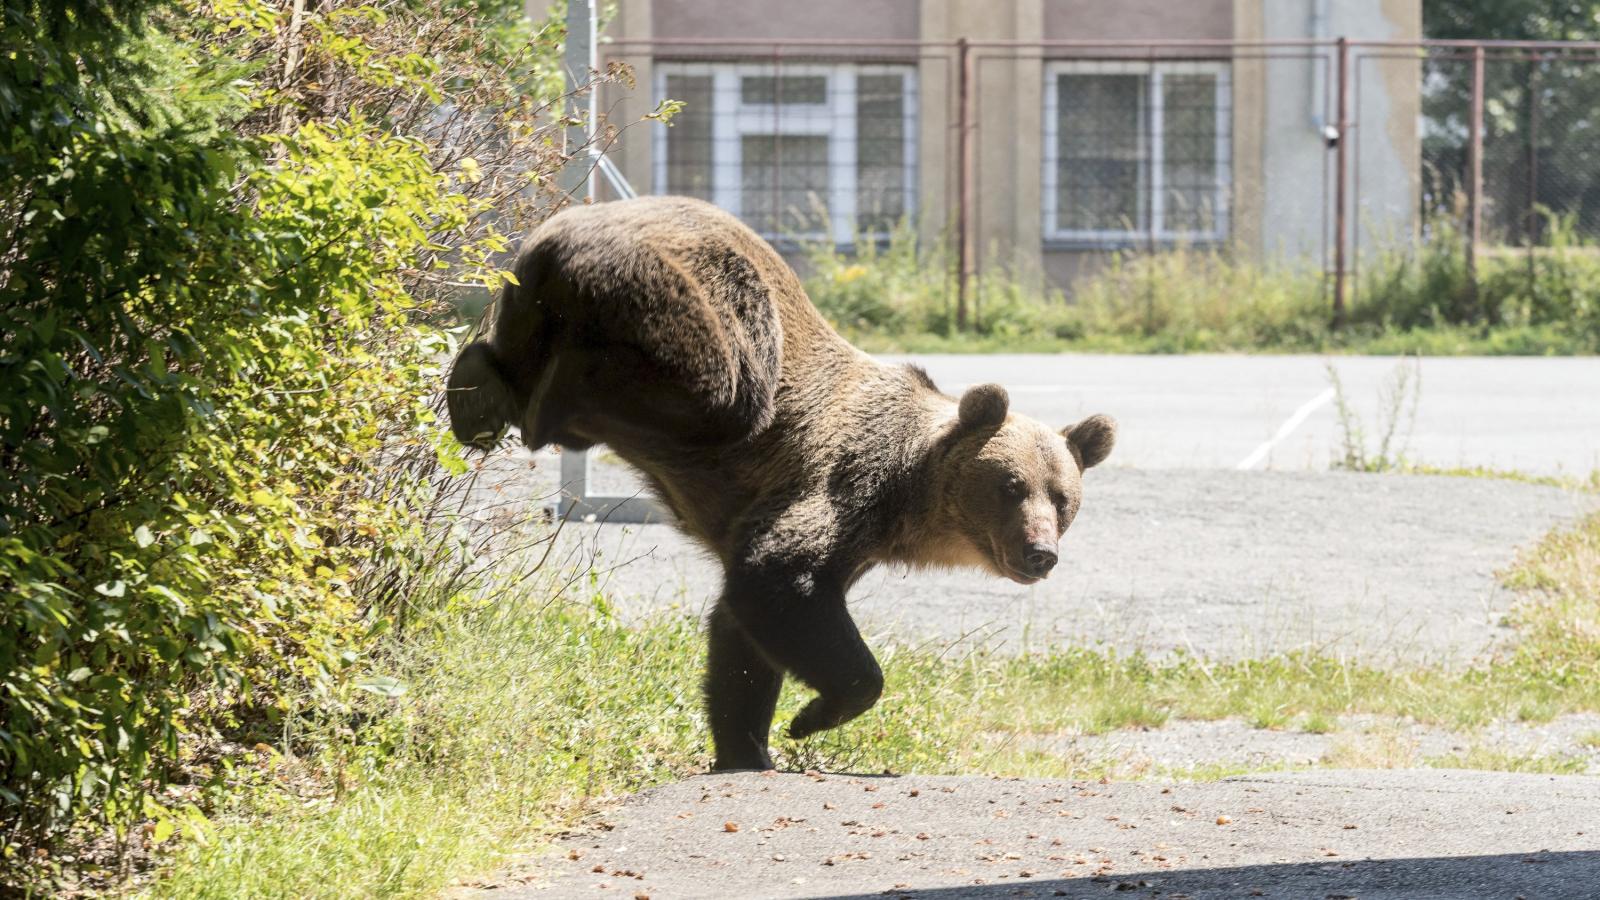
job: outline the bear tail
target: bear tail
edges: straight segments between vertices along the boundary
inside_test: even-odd
[[[447,410],[453,435],[464,445],[482,450],[492,449],[505,434],[509,423],[518,416],[514,392],[501,376],[491,344],[484,341],[476,341],[463,348],[456,358],[448,379],[446,396]]]

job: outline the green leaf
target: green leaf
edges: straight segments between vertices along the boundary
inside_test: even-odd
[[[397,698],[405,694],[407,689],[405,684],[397,679],[386,676],[371,676],[356,683],[358,689],[381,696],[392,698]]]

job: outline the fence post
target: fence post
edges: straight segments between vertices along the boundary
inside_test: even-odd
[[[1468,289],[1475,301],[1478,289],[1478,250],[1482,234],[1483,152],[1484,77],[1485,65],[1484,46],[1480,43],[1474,45],[1469,118],[1468,227],[1466,257]]]
[[[1540,239],[1538,207],[1539,171],[1538,141],[1541,122],[1539,96],[1542,86],[1540,71],[1542,56],[1536,52],[1531,60],[1527,91],[1529,108],[1528,112],[1527,165],[1528,173],[1526,219],[1524,226],[1524,237],[1531,249]],[[1530,249],[1530,260],[1534,257]]]
[[[973,60],[968,39],[964,35],[956,40],[958,63],[957,117],[957,188],[956,232],[958,261],[956,325],[957,331],[964,331],[968,328],[970,286],[974,261],[971,231],[971,207],[974,201],[973,186],[973,150],[972,145],[971,98],[973,74]]]
[[[1348,175],[1348,149],[1350,125],[1348,104],[1350,51],[1348,39],[1342,36],[1337,39],[1337,62],[1335,171],[1335,265],[1332,327],[1336,330],[1343,327],[1346,316],[1346,290],[1347,256],[1349,239],[1347,209]]]

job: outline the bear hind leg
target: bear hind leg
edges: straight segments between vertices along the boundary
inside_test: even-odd
[[[772,667],[745,635],[728,610],[720,604],[711,613],[709,624],[709,650],[705,689],[716,759],[712,771],[748,769],[765,770],[774,768],[768,749],[769,733],[783,679],[782,672]]]

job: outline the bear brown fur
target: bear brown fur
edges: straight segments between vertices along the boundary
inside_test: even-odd
[[[977,385],[958,399],[942,394],[917,367],[879,363],[842,339],[815,310],[791,269],[766,242],[731,215],[697,199],[654,197],[572,208],[553,217],[531,234],[520,253],[487,339],[464,347],[450,374],[448,400],[452,429],[464,443],[491,447],[509,424],[519,426],[524,444],[580,448],[603,442],[643,473],[684,532],[717,557],[724,569],[723,593],[710,617],[706,691],[717,769],[769,768],[768,735],[783,677],[792,674],[818,693],[789,726],[796,739],[845,723],[873,706],[882,690],[882,673],[845,607],[846,592],[866,571],[885,562],[920,567],[974,566],[1024,584],[1042,579],[1055,564],[1057,544],[1081,504],[1081,472],[1105,459],[1115,441],[1114,421],[1093,416],[1059,432],[1009,411],[1007,393],[997,385]]]

